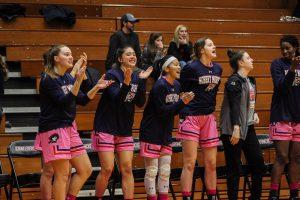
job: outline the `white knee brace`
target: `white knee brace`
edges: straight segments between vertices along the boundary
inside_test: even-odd
[[[168,181],[170,176],[171,169],[169,164],[163,164],[165,165],[161,165],[159,171],[159,177],[163,180]]]
[[[158,171],[158,167],[156,166],[149,166],[146,168],[145,179],[146,179],[150,181],[155,181]]]

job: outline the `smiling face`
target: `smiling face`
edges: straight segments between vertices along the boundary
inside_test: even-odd
[[[73,67],[73,58],[71,50],[66,46],[62,46],[64,47],[61,47],[59,52],[57,56],[54,56],[54,60],[56,65],[60,66],[60,67],[68,69]]]
[[[246,51],[243,55],[243,57],[239,62],[239,67],[246,69],[247,71],[251,71],[253,68],[253,60],[247,52]]]
[[[119,59],[119,61],[123,67],[128,68],[134,68],[136,65],[137,58],[136,57],[135,51],[130,47],[129,47],[127,48],[126,48],[124,52]]]
[[[283,57],[284,58],[288,60],[293,60],[291,59],[295,56],[296,52],[297,49],[294,47],[288,42],[282,42],[281,45],[281,53]]]
[[[173,61],[168,65],[169,66],[165,68],[165,72],[167,75],[168,76],[172,79],[174,79],[172,80],[178,79],[180,78],[180,74],[181,68],[178,60],[177,59]]]
[[[206,38],[204,47],[205,48],[201,49],[201,53],[203,57],[204,56],[211,60],[217,57],[216,51],[216,47],[211,39],[207,39]]]

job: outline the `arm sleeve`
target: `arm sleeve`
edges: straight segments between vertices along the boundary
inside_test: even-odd
[[[78,94],[76,98],[76,104],[84,106],[90,102],[90,100],[87,95],[88,94],[86,94],[79,90]]]
[[[162,117],[167,116],[174,116],[178,114],[181,109],[185,106],[184,102],[180,99],[175,103],[167,105],[165,102],[166,95],[167,95],[164,88],[162,86],[158,86],[158,87],[153,88],[153,94],[155,109],[158,115]]]
[[[122,83],[122,84],[121,88],[120,85],[116,78],[110,74],[108,73],[105,78],[107,80],[114,80],[115,82],[110,85],[110,86],[105,89],[112,100],[116,102],[124,102],[127,94],[129,92],[130,88],[131,87],[127,85]]]
[[[108,70],[112,68],[110,67],[114,64],[115,60],[115,54],[119,45],[119,42],[117,34],[115,34],[117,33],[113,34],[110,38],[108,53],[106,58],[105,65],[106,70]]]
[[[240,118],[239,120],[240,112],[240,104],[242,95],[242,86],[240,82],[232,80],[229,80],[226,84],[225,88],[227,92],[228,96],[229,103],[230,109],[230,115],[231,121],[233,125],[241,125]]]
[[[285,72],[283,68],[279,65],[273,62],[271,65],[271,73],[273,81],[274,87],[281,93],[285,93],[287,92],[289,87],[292,86],[293,81],[295,77],[295,72],[293,72],[289,70],[287,74],[285,76]]]

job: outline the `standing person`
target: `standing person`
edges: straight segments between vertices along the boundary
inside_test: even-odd
[[[43,158],[43,168],[41,173],[40,182],[40,194],[41,200],[51,200],[52,198],[52,184],[54,172],[51,162],[45,163]],[[76,74],[85,60],[87,60],[87,56],[84,52],[80,57],[80,58],[75,64],[71,72],[70,73],[73,78]],[[46,71],[48,65],[50,64],[49,61],[49,55],[51,48],[50,49],[46,51],[43,55],[43,63]],[[39,136],[35,141],[34,148],[39,151],[43,151],[42,150],[40,138]],[[46,75],[43,71],[41,75],[42,77]],[[68,184],[67,183],[66,188],[66,192],[68,189]],[[71,175],[70,177],[69,175],[69,181],[70,179]],[[85,79],[85,78],[86,77],[82,78]],[[91,89],[90,87],[89,90]],[[71,165],[70,168],[71,170]]]
[[[233,200],[237,200],[238,198],[240,169],[241,159],[241,150],[244,154],[251,173],[252,186],[251,187],[251,195],[248,200],[258,200],[261,198],[262,182],[262,176],[265,168],[263,155],[255,132],[254,125],[260,122],[257,113],[255,113],[256,89],[256,83],[254,78],[247,75],[253,70],[253,60],[248,53],[242,50],[235,51],[229,49],[227,53],[230,59],[230,64],[233,70],[233,74],[230,76],[225,84],[224,97],[221,109],[221,117],[220,121],[221,135],[221,139],[223,143],[228,176],[227,174],[227,189],[228,199]]]
[[[132,171],[132,165],[134,145],[132,135],[132,129],[135,110],[135,106],[141,107],[145,104],[146,96],[145,79],[152,73],[152,67],[138,74],[134,69],[136,65],[137,59],[134,49],[130,46],[126,46],[117,50],[117,61],[114,68],[108,71],[106,77],[107,80],[113,80],[114,82],[109,88],[105,89],[97,108],[94,121],[94,132],[92,135],[93,145],[93,149],[98,151],[99,161],[100,159],[101,170],[96,180],[96,197],[101,200],[104,192],[107,187],[108,181],[114,168],[114,151],[117,152],[119,168],[122,176],[122,187],[124,199],[133,199],[134,191],[134,181]]]
[[[79,89],[85,73],[86,65],[86,61],[82,62],[81,68],[77,74],[75,79],[69,74],[65,72],[73,66],[73,59],[71,51],[66,45],[58,45],[53,47],[49,51],[48,61],[45,72],[41,79],[40,86],[41,112],[39,122],[39,132],[35,140],[39,141],[45,164],[50,163],[53,168],[54,172],[53,192],[55,200],[74,200],[84,183],[91,173],[91,164],[78,133],[75,121],[76,109],[76,104],[84,105],[90,101],[100,89],[107,87],[111,83],[104,80],[104,76],[85,96]],[[70,164],[76,169],[76,173],[71,178],[68,192],[66,192],[66,187],[69,176]]]
[[[178,81],[176,81],[180,76],[180,68],[178,60],[173,56],[167,56],[162,59],[162,76],[154,85],[150,92],[149,99],[143,114],[140,129],[140,154],[143,158],[144,156],[146,172],[144,180],[146,192],[147,192],[147,199],[152,200],[157,200],[156,189],[156,177],[158,172],[158,183],[157,183],[159,195],[157,199],[164,200],[168,199],[169,180],[172,149],[171,145],[172,139],[172,133],[174,121],[174,116],[178,114],[181,109],[193,99],[194,95],[193,93],[184,93],[180,98],[179,94],[181,89]]]
[[[298,199],[300,159],[300,139],[299,135],[300,129],[300,108],[299,104],[300,94],[300,64],[299,43],[297,38],[292,35],[286,35],[281,38],[280,43],[282,57],[274,60],[271,65],[271,72],[274,88],[272,99],[270,121],[270,138],[274,143],[276,152],[276,156],[271,175],[271,185],[269,200],[279,200],[278,193],[281,177],[286,164],[289,164],[288,170],[290,189],[290,199]]]
[[[193,45],[191,41],[189,40],[189,36],[187,27],[183,25],[178,25],[175,30],[173,40],[170,42],[168,50],[167,55],[172,55],[178,59],[180,63],[181,68],[185,66],[189,60],[190,61],[192,59],[191,57],[193,53]]]
[[[216,119],[213,113],[215,111],[216,97],[222,73],[222,69],[220,65],[211,61],[216,58],[216,48],[212,40],[208,38],[201,38],[195,43],[194,48],[196,59],[189,63],[182,69],[180,81],[183,91],[191,91],[195,94],[195,98],[180,111],[180,123],[177,138],[182,141],[183,153],[183,168],[181,176],[181,183],[183,199],[190,199],[193,175],[197,154],[198,146],[202,147],[202,155],[204,160],[205,174],[205,183],[207,190],[208,199],[216,199],[216,164],[217,148],[219,141],[217,129]]]
[[[135,18],[132,14],[128,13],[122,16],[120,21],[121,27],[121,29],[113,34],[110,38],[109,47],[108,53],[106,58],[105,65],[106,70],[109,70],[116,61],[117,55],[116,57],[116,52],[118,48],[122,48],[126,46],[131,46],[134,50],[137,58],[137,62],[136,67],[141,68],[142,68],[141,57],[141,52],[139,39],[138,35],[134,32],[135,23],[139,22],[139,19]]]

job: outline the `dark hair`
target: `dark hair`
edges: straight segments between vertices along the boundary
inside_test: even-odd
[[[154,32],[150,34],[149,39],[146,45],[147,49],[148,53],[149,51],[149,55],[152,59],[152,57],[155,57],[157,50],[155,43],[155,40],[162,36],[162,33],[158,32]]]
[[[299,56],[300,54],[299,46],[299,42],[296,36],[292,35],[284,35],[280,40],[280,47],[284,41],[285,42],[290,43],[295,49],[296,47],[296,56]]]
[[[60,52],[61,48],[66,47],[66,45],[56,45],[52,47],[45,53],[44,53],[46,57],[45,70],[46,73],[53,78],[57,77],[56,76],[55,69],[54,71],[55,63],[54,57],[58,55]]]
[[[162,76],[166,75],[166,73],[167,72],[163,71],[162,67],[167,60],[171,57],[175,57],[171,55],[167,55],[165,56],[159,60],[159,61],[158,65]]]
[[[125,46],[121,48],[118,48],[115,55],[115,62],[112,67],[115,68],[119,68],[117,69],[121,68],[121,64],[119,60],[119,58],[121,58],[123,53],[127,50],[125,49],[132,48],[134,50],[132,46],[128,45]]]
[[[194,59],[200,59],[202,55],[201,54],[201,49],[203,49],[205,45],[206,40],[210,38],[207,37],[203,37],[199,39],[195,42],[194,47]]]
[[[227,50],[227,54],[229,58],[230,65],[234,72],[237,72],[239,68],[239,64],[238,62],[243,59],[243,58],[245,51],[243,50],[233,51],[235,50],[229,49]]]

